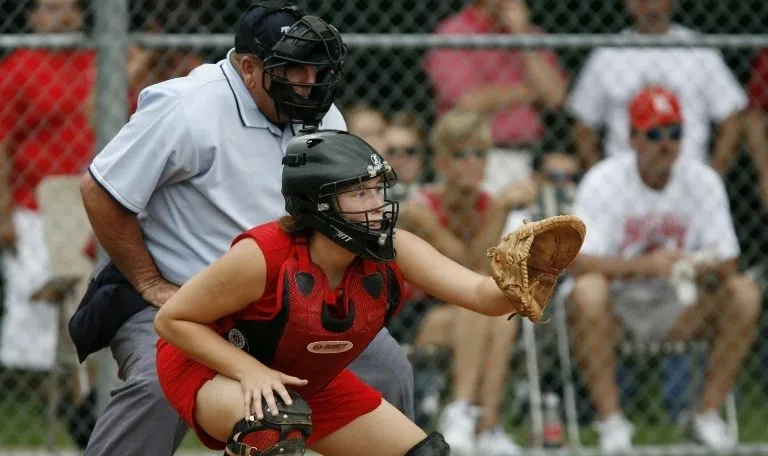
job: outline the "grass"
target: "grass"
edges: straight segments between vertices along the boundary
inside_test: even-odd
[[[45,405],[40,397],[30,394],[24,383],[17,383],[15,387],[0,398],[0,440],[3,448],[31,448],[44,446],[46,426],[45,417]],[[672,444],[684,441],[684,432],[679,426],[669,420],[662,406],[657,381],[650,381],[643,388],[647,388],[642,407],[635,408],[635,413],[629,415],[636,427],[635,442],[638,445]],[[746,380],[744,375],[739,384],[738,412],[740,429],[740,441],[745,443],[768,442],[768,426],[763,425],[768,421],[768,407],[759,382]],[[74,450],[75,446],[61,425],[56,427],[55,444],[57,448]],[[515,437],[519,443],[529,442],[527,426],[519,423],[507,423],[507,428]],[[595,445],[597,440],[596,433],[588,426],[583,426],[580,433],[583,444],[587,446]],[[191,431],[181,447],[187,450],[205,450]]]

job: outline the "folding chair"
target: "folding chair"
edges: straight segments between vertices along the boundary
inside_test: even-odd
[[[539,367],[536,331],[536,326],[527,319],[521,318],[522,343],[526,358],[526,374],[529,387],[528,396],[530,410],[531,444],[532,448],[542,448],[544,441],[544,433],[543,410],[541,376]],[[575,197],[576,187],[574,184],[562,187],[551,185],[542,185],[539,190],[539,194],[536,205],[538,211],[532,214],[532,219],[537,220],[553,216],[570,213],[571,203]],[[558,282],[557,289],[562,285]]]
[[[75,351],[67,336],[62,337],[61,332],[67,334],[66,325],[77,305],[80,296],[84,294],[89,276],[93,268],[93,262],[82,252],[90,234],[90,225],[82,203],[79,188],[80,176],[55,176],[44,179],[38,186],[36,194],[44,226],[45,246],[48,252],[51,270],[50,279],[33,296],[60,304],[60,321],[56,362],[48,378],[47,426],[45,443],[48,450],[52,452],[55,442],[58,405],[62,397],[61,386],[63,372],[72,368],[76,374],[75,381],[83,397],[88,394],[90,386],[87,365],[78,363]]]
[[[576,395],[576,388],[574,382],[567,321],[567,298],[558,295],[554,304],[554,314],[558,344],[558,353],[564,385],[566,423],[570,448],[578,449],[582,447],[579,429]],[[708,343],[699,341],[673,342],[638,342],[625,339],[619,342],[618,350],[621,357],[625,358],[631,355],[642,356],[653,356],[661,354],[678,354],[705,355],[708,351]],[[729,431],[738,438],[738,425],[735,396],[731,390],[726,399],[724,406]],[[696,394],[695,387],[701,382],[694,377],[689,385],[688,390],[689,398]],[[699,364],[695,363],[693,368],[696,375],[701,376],[702,374]]]

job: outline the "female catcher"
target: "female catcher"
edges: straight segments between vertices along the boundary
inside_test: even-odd
[[[527,224],[491,249],[493,278],[481,276],[447,259],[414,234],[394,229],[399,205],[387,199],[387,189],[396,183],[396,176],[387,162],[361,138],[341,131],[321,131],[292,139],[283,162],[282,190],[289,215],[276,222],[258,226],[238,236],[227,253],[187,283],[159,310],[154,324],[158,333],[157,371],[164,394],[205,445],[232,455],[301,455],[307,446],[324,455],[415,456],[440,456],[449,454],[449,447],[438,432],[428,435],[345,368],[366,346],[400,306],[404,279],[435,297],[487,315],[521,313],[536,321],[547,302],[555,279],[577,254],[584,237],[584,226],[577,218],[565,217]]]

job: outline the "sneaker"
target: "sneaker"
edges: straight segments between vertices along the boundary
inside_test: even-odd
[[[600,421],[596,422],[595,426],[599,436],[601,450],[606,453],[613,453],[627,451],[631,449],[632,445],[631,441],[634,430],[633,425],[620,413],[615,413]]]
[[[711,449],[720,450],[720,451],[733,449],[737,444],[735,436],[732,436],[726,424],[715,411],[710,411],[705,413],[695,415],[691,421],[689,432],[691,439],[706,446]]]
[[[522,449],[508,436],[499,424],[493,428],[482,432],[478,437],[476,444],[476,453],[485,456],[516,456],[522,454]]]
[[[449,404],[445,407],[440,418],[439,425],[439,431],[442,433],[445,440],[451,447],[451,454],[455,456],[473,456],[475,451],[475,430],[478,413],[476,408],[472,407],[465,401],[457,401]]]

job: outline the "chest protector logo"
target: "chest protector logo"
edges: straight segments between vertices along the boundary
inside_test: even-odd
[[[321,354],[331,354],[342,353],[351,350],[354,346],[352,342],[348,341],[322,341],[318,342],[313,342],[307,345],[307,350],[312,353]]]

